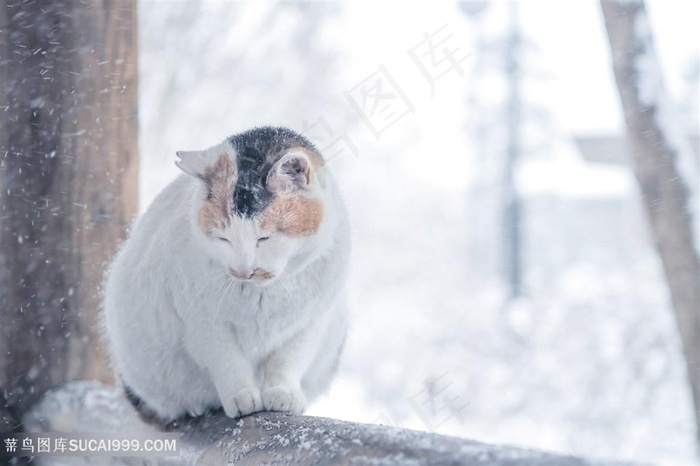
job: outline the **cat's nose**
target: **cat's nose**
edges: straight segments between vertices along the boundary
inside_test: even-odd
[[[228,270],[229,274],[238,279],[243,280],[247,280],[252,278],[255,272],[251,270],[245,270],[241,271],[235,270],[229,267]]]

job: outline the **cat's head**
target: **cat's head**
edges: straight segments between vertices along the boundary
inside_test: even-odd
[[[211,257],[220,261],[228,273],[236,279],[262,284],[270,283],[279,276],[315,241],[324,220],[324,194],[322,176],[323,158],[310,142],[299,134],[284,128],[263,127],[235,135],[218,145],[202,151],[178,152],[178,165],[185,173],[198,179],[200,183],[199,195],[195,202],[195,229]]]

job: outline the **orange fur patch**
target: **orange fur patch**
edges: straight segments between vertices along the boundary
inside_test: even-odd
[[[246,279],[250,278],[259,279],[268,279],[273,278],[273,274],[265,269],[261,268],[256,268],[253,273],[253,277],[242,276],[240,275],[230,267],[228,269],[229,274],[236,278],[241,279]]]
[[[259,279],[268,279],[273,278],[273,274],[270,272],[264,269],[260,268],[256,268],[254,274],[254,278]]]
[[[260,226],[263,231],[275,230],[280,232],[289,236],[308,236],[314,234],[319,229],[323,216],[323,204],[318,200],[314,199],[310,199],[298,194],[282,196],[274,200],[260,215]]]
[[[211,166],[207,167],[202,176],[208,188],[208,198],[204,200],[198,214],[198,221],[201,229],[206,233],[216,229],[223,229],[230,222],[231,218],[233,205],[232,194],[234,188],[237,180],[236,170],[229,156],[225,153],[220,155],[216,162]]]

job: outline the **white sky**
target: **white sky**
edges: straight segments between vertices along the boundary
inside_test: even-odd
[[[341,50],[342,67],[335,92],[330,92],[318,106],[334,110],[323,114],[334,128],[341,132],[347,123],[343,116],[354,113],[343,93],[354,87],[383,65],[390,72],[415,107],[415,112],[381,134],[381,140],[375,139],[362,124],[350,129],[350,136],[358,147],[360,165],[396,148],[401,148],[401,163],[396,166],[435,186],[461,188],[471,172],[468,157],[478,157],[477,150],[467,139],[467,117],[477,122],[485,119],[467,102],[467,94],[476,88],[480,98],[488,100],[498,99],[501,87],[497,85],[474,86],[468,77],[478,54],[474,43],[474,27],[454,0],[406,2],[384,0],[346,2],[340,19],[316,25],[322,33],[323,42],[331,48]],[[595,0],[521,0],[520,16],[523,32],[531,43],[530,64],[531,84],[524,94],[531,106],[545,113],[548,120],[539,137],[551,140],[576,134],[622,133],[622,117],[609,59],[609,52],[599,2]],[[673,96],[682,95],[684,69],[700,48],[700,0],[648,0],[650,17],[666,80]],[[437,82],[434,97],[429,85],[407,53],[409,49],[418,45],[426,33],[432,33],[447,24],[461,52],[470,56],[464,63],[468,73],[463,77],[450,73]],[[255,2],[255,8],[246,8],[241,27],[228,41],[250,42],[251,31],[263,30],[264,12],[271,4]],[[489,31],[504,27],[505,0],[493,0],[488,15],[492,18],[484,27]],[[161,186],[157,183],[143,182],[143,206],[147,205]],[[209,88],[224,100],[238,91],[209,84]],[[300,130],[298,117],[276,122]],[[262,108],[257,115],[246,115],[246,121],[268,118]],[[159,152],[168,158],[179,148],[162,147]],[[251,41],[247,54],[261,53],[261,48]],[[210,2],[212,7],[226,11],[225,2]],[[424,154],[431,153],[431,166],[426,167]],[[303,116],[313,122],[319,114]],[[491,76],[487,82],[496,82],[498,77]],[[208,135],[204,144],[214,143]],[[171,166],[172,177],[178,172]]]
[[[538,71],[546,75],[539,79],[548,86],[545,98],[552,104],[550,110],[556,115],[558,128],[570,133],[607,133],[621,129],[622,118],[609,60],[608,44],[599,3],[594,0],[521,0],[520,5],[521,24],[524,32],[535,45]],[[447,23],[466,44],[471,40],[469,24],[453,2],[403,2],[399,8],[396,2],[379,2],[353,2],[348,5],[348,29],[357,35],[357,25],[361,23],[363,36],[357,39],[357,55],[350,58],[357,61],[357,68],[367,74],[379,63],[402,62],[407,49],[416,43],[423,33],[432,31]],[[700,0],[647,0],[648,7],[656,41],[657,50],[664,65],[664,74],[672,95],[678,96],[682,90],[684,69],[693,55],[697,55],[700,48]],[[361,72],[353,79],[362,79]]]

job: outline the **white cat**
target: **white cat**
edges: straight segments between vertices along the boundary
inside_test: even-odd
[[[162,191],[136,225],[110,269],[105,287],[104,328],[114,365],[130,399],[145,417],[164,422],[222,407],[228,416],[236,417],[263,410],[302,412],[306,404],[327,388],[334,373],[347,331],[347,314],[343,291],[347,268],[350,242],[347,215],[335,184],[320,154],[305,138],[288,129],[265,127],[238,134],[205,151],[179,152],[178,166],[185,172]]]

